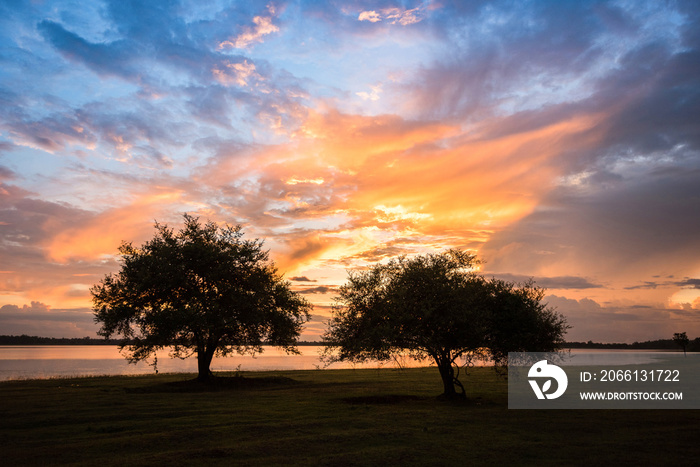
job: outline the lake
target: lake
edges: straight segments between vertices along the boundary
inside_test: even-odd
[[[58,377],[112,375],[151,374],[155,372],[154,367],[145,362],[130,364],[119,351],[117,346],[101,345],[75,346],[67,345],[57,346],[0,346],[0,381],[18,379],[36,379]],[[298,346],[302,355],[287,355],[284,351],[274,348],[264,348],[264,352],[255,356],[232,355],[224,358],[214,357],[211,366],[211,371],[237,371],[308,370],[323,368],[324,364],[319,360],[323,346]],[[195,356],[184,360],[169,357],[167,350],[158,353],[157,368],[159,373],[197,373],[197,362]],[[398,362],[382,363],[375,362],[355,365],[348,363],[335,363],[327,367],[332,369],[349,368],[365,368],[394,367],[424,366],[426,363],[404,358]]]
[[[0,346],[0,381],[19,379],[37,379],[59,377],[82,376],[151,374],[155,372],[154,367],[145,362],[130,365],[120,353],[117,346],[99,345],[81,346],[62,345],[58,346]],[[212,371],[237,371],[308,370],[323,368],[324,364],[320,360],[321,346],[299,346],[302,355],[288,355],[278,349],[269,347],[255,357],[235,355],[223,358],[214,358],[211,367]],[[608,350],[576,350],[570,351],[575,364],[605,364],[607,359],[613,354],[615,363],[635,364],[648,363],[657,358],[669,356],[669,352],[652,351]],[[161,373],[197,373],[197,363],[194,357],[183,360],[170,358],[167,351],[158,352],[157,370]],[[350,363],[336,363],[327,367],[332,369],[351,368],[387,368],[427,366],[431,361],[417,361],[407,358],[402,358],[396,361],[382,363],[374,362],[354,365]]]

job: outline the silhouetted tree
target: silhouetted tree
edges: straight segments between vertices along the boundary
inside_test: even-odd
[[[155,237],[138,248],[129,243],[123,243],[120,248],[122,267],[117,275],[110,274],[92,288],[95,321],[102,324],[99,334],[107,338],[115,334],[123,336],[128,359],[133,362],[148,358],[164,347],[171,347],[173,357],[186,358],[196,353],[198,363],[198,379],[205,380],[210,377],[210,365],[214,355],[261,352],[264,344],[279,346],[291,353],[297,353],[296,344],[303,323],[308,320],[309,304],[291,289],[278,273],[259,240],[245,240],[240,226],[233,227],[226,225],[220,228],[214,223],[200,224],[198,220],[186,214],[184,228],[176,233],[164,225],[156,223]]]
[[[674,333],[673,337],[673,341],[684,350],[684,357],[686,354],[686,350],[688,345],[690,341],[688,337],[687,336],[686,332],[681,332],[683,333]]]
[[[403,352],[414,358],[432,358],[442,378],[445,396],[464,395],[464,388],[458,378],[456,360],[464,356],[491,356],[498,365],[505,364],[508,351],[555,351],[562,342],[567,328],[564,318],[541,303],[543,291],[530,283],[521,286],[495,279],[488,280],[474,272],[473,267],[477,262],[475,256],[458,250],[451,250],[444,253],[396,259],[385,265],[377,265],[364,272],[349,272],[348,283],[340,287],[333,314],[323,338],[328,346],[324,354],[327,361],[343,361],[388,360]]]

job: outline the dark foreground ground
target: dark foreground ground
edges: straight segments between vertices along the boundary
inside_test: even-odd
[[[208,387],[191,381],[192,375],[165,375],[0,382],[0,465],[116,465],[392,465],[589,465],[698,465],[700,454],[700,411],[688,410],[507,410],[507,382],[489,369],[476,369],[463,380],[470,394],[466,402],[449,402],[436,397],[442,388],[436,368],[400,370],[331,370],[261,373],[245,373],[243,378],[229,374]]]

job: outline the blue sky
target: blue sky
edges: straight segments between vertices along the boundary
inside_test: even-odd
[[[266,2],[115,2],[17,1],[0,6],[0,333],[81,336],[94,333],[88,288],[119,266],[115,252],[121,241],[143,242],[153,234],[153,220],[178,226],[184,212],[220,222],[241,223],[248,235],[263,238],[285,276],[317,306],[306,336],[318,335],[336,287],[345,281],[346,271],[402,254],[412,255],[455,247],[473,250],[484,260],[483,273],[520,281],[532,276],[548,290],[547,301],[570,319],[572,340],[630,341],[670,337],[675,331],[700,336],[700,125],[700,5],[692,1]]]

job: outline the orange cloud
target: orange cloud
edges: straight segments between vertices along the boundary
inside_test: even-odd
[[[535,130],[488,140],[478,138],[462,139],[455,138],[456,128],[440,123],[407,122],[394,116],[370,117],[349,116],[333,112],[326,115],[312,114],[302,130],[308,137],[301,146],[303,154],[314,154],[302,161],[306,167],[332,166],[340,170],[323,178],[353,188],[344,192],[342,209],[353,211],[377,211],[376,206],[385,206],[377,212],[377,222],[387,219],[386,212],[401,210],[404,219],[414,219],[425,227],[435,224],[439,229],[453,226],[481,228],[496,224],[511,222],[531,212],[543,194],[549,190],[558,170],[550,161],[565,150],[570,138],[593,127],[597,122],[596,118],[584,116]]]
[[[352,171],[369,159],[378,156],[385,157],[455,135],[459,132],[459,127],[439,122],[411,122],[394,115],[364,116],[344,114],[334,110],[323,113],[310,111],[306,120],[295,136],[302,139],[299,149],[322,159],[328,165]],[[384,163],[391,163],[389,159]]]
[[[157,218],[165,211],[171,211],[173,206],[181,201],[182,192],[157,189],[155,193],[143,194],[130,204],[122,207],[110,209],[96,215],[82,224],[67,228],[53,235],[45,246],[47,256],[53,261],[60,263],[79,260],[93,260],[115,255],[122,241],[136,241],[148,238],[155,220],[164,221]],[[53,223],[49,222],[43,227],[48,233],[52,233]]]
[[[362,261],[380,257],[372,251],[417,252],[454,246],[477,248],[495,231],[530,214],[553,185],[561,169],[552,161],[575,144],[581,147],[594,142],[594,137],[581,137],[599,124],[599,116],[582,116],[529,130],[492,137],[501,121],[488,121],[465,137],[463,128],[440,122],[409,121],[393,115],[367,116],[345,114],[335,110],[311,112],[289,143],[269,146],[219,159],[201,174],[200,180],[211,187],[230,193],[225,209],[231,217],[249,222],[265,237],[272,238],[271,248],[282,270],[297,271],[335,261],[344,268],[350,266],[352,257]]]

